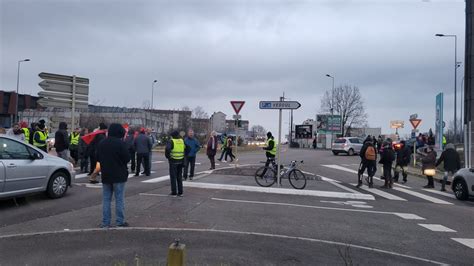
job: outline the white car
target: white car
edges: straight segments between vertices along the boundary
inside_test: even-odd
[[[452,189],[457,199],[462,200],[467,200],[470,196],[474,196],[474,168],[464,168],[456,172],[453,178],[452,185]]]
[[[332,151],[334,155],[338,155],[340,153],[345,153],[349,155],[350,156],[360,153],[360,151],[363,145],[363,140],[360,139],[355,137],[345,137],[341,138],[337,138],[332,145]]]
[[[65,195],[65,194],[74,181],[75,177],[75,172],[72,164],[64,159],[50,155],[30,145],[4,135],[0,135],[0,199],[20,197],[25,196],[29,194],[45,192],[51,198],[59,198]]]

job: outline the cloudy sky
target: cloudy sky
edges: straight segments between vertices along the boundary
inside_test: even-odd
[[[422,131],[434,127],[435,95],[439,92],[445,92],[445,121],[453,116],[454,65],[454,39],[433,37],[437,33],[458,34],[458,61],[464,61],[465,4],[463,0],[438,1],[434,0],[376,1],[350,0],[316,1],[222,1],[152,1],[78,0],[44,1],[0,0],[0,51],[1,63],[0,90],[12,90],[16,89],[16,74],[17,60],[30,57],[31,62],[22,63],[20,92],[35,94],[40,91],[38,72],[50,72],[90,78],[90,103],[101,103],[106,105],[140,107],[151,98],[151,84],[154,79],[158,80],[155,92],[155,107],[161,109],[178,109],[186,105],[192,107],[200,105],[210,114],[217,110],[232,116],[231,100],[246,100],[242,113],[243,118],[275,131],[278,125],[277,112],[257,109],[259,100],[276,100],[284,92],[288,98],[302,102],[302,108],[295,112],[295,124],[314,117],[320,109],[320,96],[332,86],[326,73],[336,76],[336,85],[349,84],[359,86],[365,101],[370,126],[383,128],[384,133],[392,132],[388,121],[398,119],[407,121],[410,114],[417,113],[423,120]],[[462,66],[458,71],[458,91],[465,71]],[[285,114],[284,126],[288,129],[288,114]],[[408,132],[408,124],[402,133]]]

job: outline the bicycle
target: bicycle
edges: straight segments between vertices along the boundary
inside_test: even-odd
[[[287,168],[281,166],[280,178],[281,176],[280,183],[281,186],[281,178],[288,178],[290,183],[294,189],[304,189],[306,185],[307,181],[306,177],[303,172],[298,169],[297,168],[298,161],[292,161]],[[277,182],[277,165],[273,159],[269,162],[271,162],[271,166],[263,166],[258,169],[255,174],[255,179],[257,184],[263,187],[269,187],[273,185],[273,184]],[[304,163],[304,161],[300,161],[299,163]]]

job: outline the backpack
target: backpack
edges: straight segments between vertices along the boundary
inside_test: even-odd
[[[365,152],[365,157],[367,160],[374,161],[376,160],[376,155],[375,148],[372,146],[368,146]]]

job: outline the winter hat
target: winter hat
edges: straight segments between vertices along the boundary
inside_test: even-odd
[[[65,122],[60,122],[59,127],[59,129],[66,130],[67,130],[67,123]]]
[[[171,134],[172,137],[174,138],[178,138],[180,136],[178,131],[173,131]]]
[[[267,138],[268,138],[272,137],[272,133],[270,132],[267,133]]]
[[[102,123],[99,124],[99,128],[100,130],[104,130],[107,129],[107,125],[106,124],[102,122]]]

